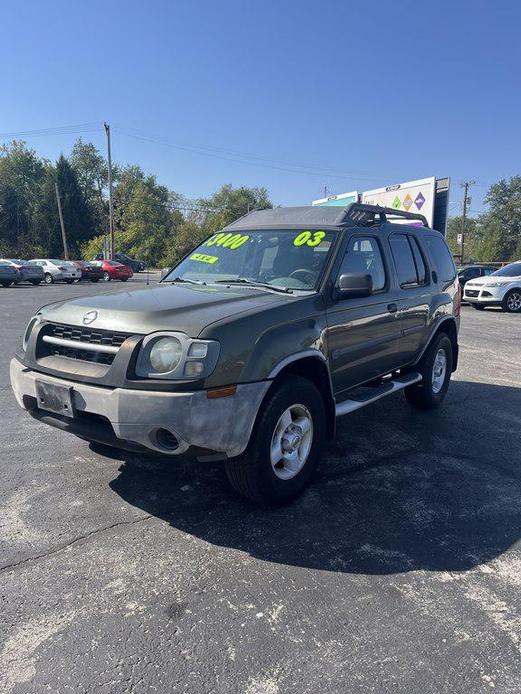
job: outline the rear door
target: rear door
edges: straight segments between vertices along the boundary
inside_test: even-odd
[[[340,275],[348,272],[369,273],[373,280],[373,295],[365,297],[342,299],[335,302],[327,311],[327,332],[326,341],[334,392],[338,394],[356,385],[393,370],[397,365],[397,343],[400,336],[400,326],[398,316],[398,296],[389,271],[388,262],[379,237],[366,233],[356,233],[349,239],[339,270],[334,278],[335,286]]]
[[[399,312],[401,335],[399,342],[399,357],[400,365],[405,365],[414,359],[423,343],[429,319],[430,307],[430,295],[429,286],[430,282],[426,258],[414,234],[400,231],[395,231],[389,237],[389,243],[398,283],[400,289]]]

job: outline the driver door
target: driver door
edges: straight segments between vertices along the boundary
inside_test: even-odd
[[[371,274],[373,281],[373,294],[365,297],[340,299],[327,310],[327,347],[334,393],[336,395],[354,386],[389,372],[400,365],[398,347],[400,335],[400,321],[398,315],[398,294],[393,286],[379,237],[358,233],[350,238],[335,284],[341,274],[349,272]]]

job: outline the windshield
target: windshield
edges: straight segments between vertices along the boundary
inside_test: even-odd
[[[327,258],[336,235],[335,231],[267,230],[249,231],[234,234],[221,232],[212,236],[192,252],[162,280],[165,281],[182,280],[209,284],[229,281],[252,285],[263,284],[286,290],[312,290],[316,288]]]
[[[521,275],[521,262],[517,262],[505,266],[497,271],[493,272],[491,276],[517,277]]]

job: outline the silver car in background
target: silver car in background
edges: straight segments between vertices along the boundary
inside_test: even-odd
[[[20,278],[17,282],[22,282],[27,281],[34,285],[40,284],[44,279],[43,268],[31,261],[26,261],[19,259],[1,259],[0,263],[9,264],[20,272]]]
[[[43,269],[45,283],[51,284],[57,281],[63,281],[71,285],[76,280],[81,279],[81,270],[72,263],[58,259],[34,259],[29,262],[37,264]]]

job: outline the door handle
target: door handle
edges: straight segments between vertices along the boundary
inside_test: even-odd
[[[398,307],[396,303],[391,303],[387,305],[387,310],[391,313],[396,313],[398,309]]]

